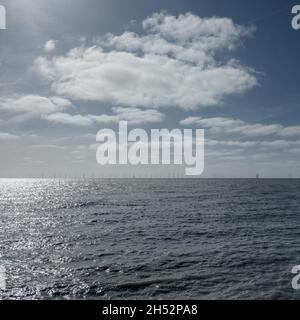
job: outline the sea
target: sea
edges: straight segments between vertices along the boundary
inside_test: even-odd
[[[2,179],[0,183],[0,265],[2,286],[0,293],[0,299],[99,299],[209,299],[300,299],[300,292],[292,288],[292,268],[300,263],[300,180],[294,179],[85,179],[78,180],[40,179]]]

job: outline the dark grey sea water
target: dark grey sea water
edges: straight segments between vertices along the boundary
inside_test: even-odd
[[[4,299],[167,299],[300,299],[300,293],[291,288],[291,268],[300,262],[300,180],[192,180],[185,180],[24,180],[0,180],[0,264],[6,268],[7,291],[0,291],[0,296]]]

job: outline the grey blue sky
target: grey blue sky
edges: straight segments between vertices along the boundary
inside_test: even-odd
[[[263,177],[300,177],[300,107],[299,72],[300,32],[291,28],[291,9],[298,1],[276,0],[257,1],[219,0],[200,1],[192,0],[153,1],[130,0],[0,0],[7,10],[7,30],[0,30],[0,177],[37,177],[41,175],[66,174],[72,175],[113,173],[114,169],[100,168],[95,159],[95,135],[100,128],[116,128],[118,120],[128,120],[131,127],[154,128],[206,128],[206,157],[204,177],[254,177],[258,171]]]

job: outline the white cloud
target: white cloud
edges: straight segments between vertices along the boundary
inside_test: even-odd
[[[146,36],[140,36],[132,32],[126,32],[119,36],[115,36],[111,34],[107,34],[104,41],[100,42],[104,47],[113,48],[119,51],[137,52],[135,53],[141,52],[149,54],[166,55],[170,57],[175,58],[180,61],[195,63],[199,66],[205,67],[203,66],[214,63],[212,58],[204,52],[202,52],[192,47],[186,47],[180,44],[172,43],[164,39],[159,35],[155,34],[151,34]]]
[[[203,128],[208,128],[212,132],[219,133],[217,132],[233,133],[242,134],[246,136],[262,136],[275,135],[288,137],[299,136],[300,134],[300,126],[289,126],[285,127],[279,124],[250,124],[244,121],[230,118],[220,117],[209,118],[195,117],[188,117],[180,122],[181,125],[193,125],[193,124],[201,126]]]
[[[288,127],[282,128],[281,133],[280,131],[280,135],[285,136],[296,136],[300,135],[300,126],[290,126]]]
[[[101,40],[97,45],[88,48],[84,47],[73,48],[66,56],[50,58],[41,57],[36,60],[36,65],[41,74],[49,79],[52,83],[52,88],[56,93],[73,99],[99,101],[127,107],[137,107],[156,108],[170,106],[186,109],[192,109],[220,104],[224,98],[230,95],[244,92],[256,85],[257,81],[252,71],[241,65],[235,60],[223,61],[215,59],[215,53],[221,49],[233,49],[235,45],[252,32],[252,28],[246,28],[234,24],[231,19],[223,18],[215,18],[203,19],[191,14],[181,15],[177,17],[159,14],[146,19],[143,24],[147,35],[139,35],[127,32],[120,36],[108,35]],[[186,29],[183,33],[180,28]]]
[[[88,126],[94,123],[93,122],[88,116],[76,115],[72,115],[65,113],[58,112],[60,113],[56,113],[44,116],[43,118],[51,122],[63,124],[81,126]]]
[[[118,117],[114,115],[109,115],[103,114],[101,115],[88,115],[87,117],[93,121],[95,123],[104,124],[108,124],[115,123],[119,121],[119,119]]]
[[[44,50],[47,52],[51,52],[55,51],[56,47],[56,41],[54,40],[50,40],[46,42],[44,46]]]
[[[29,146],[29,148],[38,149],[52,149],[65,150],[66,148],[66,146],[55,145],[51,144],[44,144],[42,145],[37,144]]]
[[[13,134],[2,132],[0,132],[0,141],[13,140],[18,140],[21,138],[18,136]]]
[[[0,110],[9,114],[18,115],[13,120],[19,121],[41,116],[42,115],[48,114],[64,110],[72,106],[72,104],[69,100],[59,97],[44,97],[37,95],[17,95],[9,97],[4,97],[0,98]]]
[[[127,121],[131,124],[153,123],[163,122],[165,115],[158,111],[149,109],[147,110],[143,110],[136,108],[127,108],[115,107],[114,109],[113,107],[113,112],[117,115],[118,119],[118,121],[123,120]]]
[[[128,123],[133,124],[151,123],[155,123],[163,121],[165,115],[156,110],[143,110],[136,108],[126,108],[116,107],[112,109],[114,114],[115,115],[108,115],[104,114],[100,115],[73,115],[65,113],[55,113],[43,116],[43,118],[51,122],[71,125],[82,126],[89,126],[97,123],[100,124],[107,124],[116,123],[122,120],[128,121]]]
[[[142,22],[145,30],[149,30],[155,33],[158,33],[168,39],[182,43],[192,42],[196,44],[198,49],[203,51],[214,50],[223,48],[232,49],[242,37],[251,35],[254,30],[254,27],[246,27],[235,25],[231,19],[227,18],[219,18],[215,17],[211,18],[201,18],[190,13],[181,14],[177,17],[161,13],[156,13]]]
[[[250,141],[228,140],[219,140],[207,139],[206,141],[205,139],[205,144],[209,147],[215,147],[236,148],[267,148],[265,149],[273,148],[277,149],[286,148],[292,148],[300,146],[300,140],[291,141],[285,140],[263,141]]]

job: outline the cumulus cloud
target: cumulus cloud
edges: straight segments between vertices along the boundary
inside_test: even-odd
[[[187,14],[176,17],[160,13],[148,18],[143,22],[145,34],[141,35],[127,32],[119,36],[109,34],[104,37],[93,47],[78,47],[71,50],[67,55],[50,58],[40,56],[36,61],[36,65],[40,73],[51,81],[53,90],[58,94],[74,99],[106,102],[127,107],[135,107],[154,108],[174,106],[184,109],[192,109],[220,104],[226,96],[243,92],[255,86],[257,81],[253,72],[233,59],[226,61],[222,61],[216,58],[216,53],[220,50],[231,50],[245,37],[252,33],[253,29],[236,25],[229,18],[211,18],[203,19],[192,14]]]
[[[300,126],[285,126],[278,124],[250,124],[244,121],[230,118],[220,117],[207,118],[197,117],[188,117],[180,122],[181,125],[198,125],[203,128],[207,128],[211,131],[217,133],[221,132],[242,134],[248,136],[263,136],[274,135],[290,137],[300,135]]]
[[[227,18],[201,18],[190,13],[181,14],[177,17],[161,13],[155,13],[151,16],[143,21],[143,26],[145,30],[149,30],[153,32],[161,34],[165,38],[182,43],[190,42],[194,42],[198,48],[204,51],[213,50],[221,48],[225,48],[232,49],[242,37],[251,35],[255,28],[235,25],[231,19]]]
[[[56,47],[56,41],[54,40],[50,40],[46,42],[44,46],[45,53],[46,52],[51,52],[55,51]]]
[[[113,107],[113,115],[108,115],[104,114],[100,115],[73,115],[66,113],[62,113],[60,112],[46,115],[42,118],[51,122],[70,125],[83,126],[89,126],[95,124],[107,124],[116,123],[122,120],[128,121],[128,123],[132,124],[153,123],[162,122],[165,116],[160,112],[156,110],[143,110],[136,108],[129,108]]]
[[[18,115],[13,120],[25,120],[30,118],[39,117],[42,115],[49,114],[60,111],[62,111],[72,106],[72,103],[68,100],[64,98],[58,97],[45,97],[37,95],[16,95],[9,97],[0,97],[0,110],[9,114]]]

